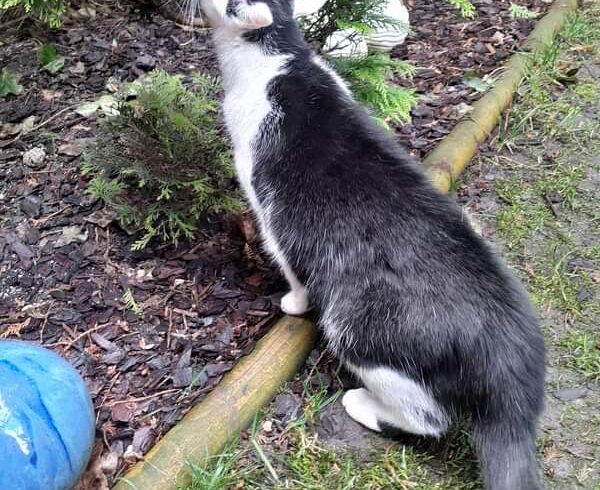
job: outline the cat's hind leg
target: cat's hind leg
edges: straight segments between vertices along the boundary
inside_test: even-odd
[[[280,264],[285,277],[289,284],[291,289],[288,293],[283,296],[281,300],[281,310],[288,315],[302,315],[308,310],[309,304],[307,293],[305,287],[300,282],[289,266],[285,261],[280,261]]]
[[[368,368],[362,368],[350,365],[350,370],[357,374],[364,384],[365,388],[350,390],[343,396],[342,403],[350,417],[372,430],[380,431],[387,425],[413,434],[438,437],[448,428],[449,418],[446,411],[434,398],[425,387],[395,370],[386,367]]]
[[[265,225],[261,227],[265,240],[265,246],[280,267],[286,279],[290,286],[290,291],[281,298],[281,309],[285,314],[297,316],[304,314],[309,308],[309,302],[306,289],[300,281],[290,266],[286,258],[280,248],[274,236]]]

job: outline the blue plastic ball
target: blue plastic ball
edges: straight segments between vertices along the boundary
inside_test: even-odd
[[[73,486],[86,466],[94,443],[94,413],[89,393],[81,377],[73,367],[59,356],[42,347],[18,341],[0,341],[0,490],[66,490]]]

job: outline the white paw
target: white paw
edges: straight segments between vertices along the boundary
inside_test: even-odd
[[[291,291],[282,297],[281,302],[281,309],[285,314],[296,316],[304,314],[308,309],[308,299],[306,293],[303,291],[299,292],[295,291]]]
[[[359,423],[372,430],[379,432],[381,431],[377,418],[377,403],[372,397],[370,393],[364,388],[360,388],[347,391],[342,398],[342,404],[349,416]]]

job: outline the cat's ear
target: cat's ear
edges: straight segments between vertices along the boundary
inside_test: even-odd
[[[294,18],[302,17],[316,12],[324,5],[327,0],[294,0]]]
[[[249,3],[246,1],[241,1],[236,8],[236,22],[243,30],[254,30],[270,26],[273,22],[272,12],[266,3],[259,1],[253,3]]]

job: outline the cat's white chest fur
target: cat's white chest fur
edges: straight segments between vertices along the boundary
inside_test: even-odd
[[[266,55],[257,44],[237,39],[218,39],[217,41],[225,91],[225,97],[223,106],[225,122],[233,144],[235,165],[239,181],[259,218],[263,218],[262,211],[252,184],[252,177],[255,161],[255,145],[266,117],[274,111],[268,96],[268,87],[272,79],[284,72],[289,55]],[[273,130],[267,138],[278,138],[277,124],[272,124],[262,130]]]

